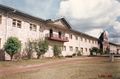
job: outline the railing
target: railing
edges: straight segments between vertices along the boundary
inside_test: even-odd
[[[60,36],[57,34],[46,34],[46,36],[48,39],[57,41],[64,42],[68,42],[69,40],[67,39],[69,38],[62,35]]]

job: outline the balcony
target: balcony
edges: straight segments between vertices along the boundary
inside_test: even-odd
[[[53,34],[49,35],[51,34],[46,34],[46,38],[50,40],[52,40],[62,42],[69,42],[68,37],[62,36],[63,35],[59,36],[58,34]]]

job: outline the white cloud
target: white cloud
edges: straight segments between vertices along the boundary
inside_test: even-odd
[[[114,29],[118,32],[120,32],[119,25],[120,27],[120,23],[117,21],[116,20],[119,15],[120,17],[120,3],[118,1],[114,0],[69,0],[65,1],[61,1],[59,13],[57,13],[61,16],[64,16],[70,18],[69,21],[70,19],[71,24],[73,24],[73,26],[76,26],[72,28],[77,29],[79,28],[79,31],[85,31],[85,32],[94,36],[95,36],[99,37],[98,36],[102,29],[105,29],[109,27],[107,26],[113,26]]]

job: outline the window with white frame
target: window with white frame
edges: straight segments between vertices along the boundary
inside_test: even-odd
[[[71,46],[69,46],[69,50],[72,51],[73,51],[73,47]]]
[[[78,36],[76,36],[76,40],[78,40]]]
[[[34,24],[30,24],[30,31],[37,31],[37,26]]]
[[[78,47],[77,48],[76,46],[75,51],[78,52]]]
[[[42,32],[43,32],[43,30],[42,26],[39,26],[39,31]]]
[[[15,19],[14,18],[12,23],[13,27],[16,27],[21,28],[22,24],[23,23],[19,20]]]
[[[66,51],[66,46],[63,46],[63,51]]]

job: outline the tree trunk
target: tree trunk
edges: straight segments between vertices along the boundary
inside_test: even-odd
[[[11,55],[11,62],[13,59],[13,55]]]
[[[40,56],[42,55],[37,55],[37,59],[40,59]]]

